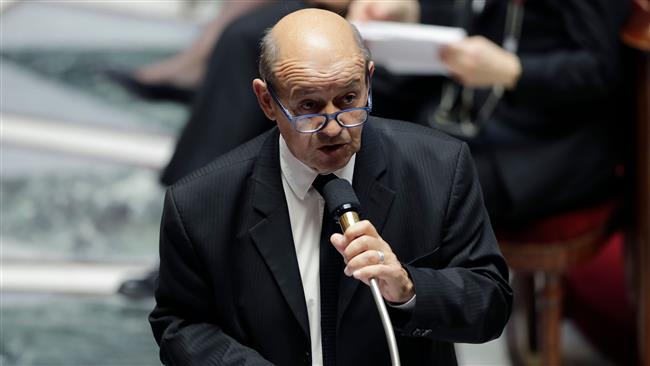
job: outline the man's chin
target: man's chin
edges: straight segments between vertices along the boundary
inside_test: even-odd
[[[315,168],[320,174],[327,174],[332,173],[346,166],[350,159],[350,156],[346,156],[345,158],[339,159],[326,159],[321,161]]]

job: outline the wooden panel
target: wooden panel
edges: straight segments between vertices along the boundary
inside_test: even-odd
[[[637,241],[638,256],[639,314],[639,337],[640,365],[650,366],[650,53],[645,52],[640,55],[638,80],[638,121],[637,134],[638,152],[637,217]]]

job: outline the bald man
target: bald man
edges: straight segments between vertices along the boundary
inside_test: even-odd
[[[275,122],[276,127],[218,159],[169,188],[165,200],[160,243],[161,266],[156,301],[150,320],[163,363],[174,365],[390,365],[389,353],[380,320],[367,284],[371,276],[377,279],[393,323],[403,365],[455,365],[453,342],[483,342],[499,337],[510,313],[512,294],[507,282],[507,268],[490,227],[469,151],[464,144],[425,127],[372,117],[371,82],[374,66],[356,30],[340,16],[323,10],[311,9],[296,11],[281,19],[261,41],[260,78],[253,81],[253,90],[266,117]],[[343,233],[331,232],[330,220],[323,220],[324,200],[311,184],[318,176],[332,173],[351,182],[358,196],[365,221],[353,225]],[[321,265],[333,252],[335,261]]]

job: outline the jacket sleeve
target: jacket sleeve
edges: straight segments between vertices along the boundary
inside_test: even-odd
[[[543,51],[537,46],[532,50],[526,50],[526,26],[522,35],[522,46],[519,55],[522,66],[522,74],[512,94],[520,101],[525,100],[539,105],[562,106],[578,102],[587,102],[606,98],[611,95],[611,90],[622,82],[622,71],[619,33],[629,6],[629,0],[612,1],[608,0],[547,0],[560,18],[570,46],[558,47],[546,47]]]
[[[160,267],[159,278],[155,295],[156,305],[149,318],[155,338],[160,347],[160,359],[164,365],[267,365],[271,364],[254,350],[239,343],[220,328],[214,315],[215,306],[212,301],[215,297],[210,287],[207,275],[202,270],[202,265],[194,250],[174,200],[173,187],[166,194],[161,225],[160,242]]]
[[[500,335],[509,317],[512,300],[512,291],[508,283],[508,268],[501,254],[484,207],[479,182],[467,146],[463,143],[457,158],[453,181],[444,220],[444,226],[440,247],[433,253],[436,257],[437,269],[422,260],[404,265],[412,279],[417,297],[415,308],[406,322],[399,328],[404,336],[422,336],[449,342],[477,343],[489,341]]]

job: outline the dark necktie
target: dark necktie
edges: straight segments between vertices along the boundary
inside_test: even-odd
[[[326,206],[323,215],[320,242],[320,285],[321,307],[321,327],[323,362],[324,366],[332,366],[336,365],[336,325],[339,281],[341,272],[343,268],[343,259],[333,246],[329,239],[332,233],[338,231],[334,218],[330,216]],[[338,178],[333,174],[326,175],[318,175],[312,185],[322,196],[322,189],[325,184],[331,180]]]

